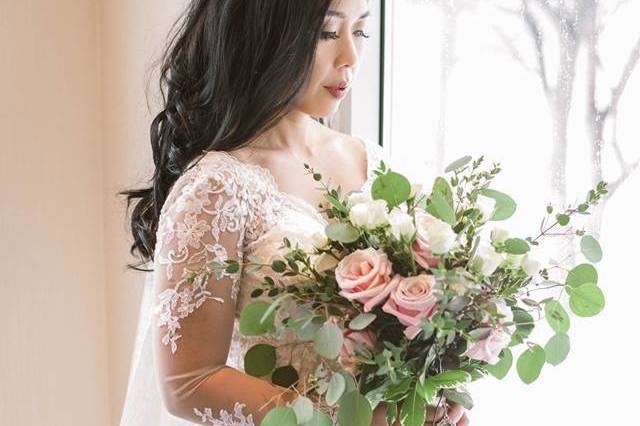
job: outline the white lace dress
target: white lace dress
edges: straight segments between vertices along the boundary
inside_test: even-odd
[[[276,347],[277,365],[293,364],[302,378],[314,364],[302,345],[288,345],[292,336],[268,337],[245,337],[239,333],[239,315],[245,305],[256,299],[249,296],[268,272],[268,267],[258,271],[241,270],[218,278],[214,275],[206,282],[189,284],[186,279],[188,271],[197,271],[211,261],[233,258],[246,260],[249,255],[257,256],[266,264],[276,257],[284,236],[310,249],[314,232],[322,232],[329,221],[304,199],[279,191],[271,171],[258,165],[245,163],[225,152],[209,152],[202,157],[178,179],[168,195],[160,216],[153,269],[146,283],[121,426],[156,426],[197,424],[220,425],[254,425],[253,414],[266,402],[276,387],[270,383],[269,376],[258,378],[244,374],[244,355],[252,345],[264,342]],[[379,160],[388,161],[380,146],[366,139],[361,139],[367,151],[367,179],[360,190],[369,191]]]

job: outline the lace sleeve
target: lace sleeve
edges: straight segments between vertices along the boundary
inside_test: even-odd
[[[194,422],[218,425],[252,425],[273,406],[284,389],[225,366],[233,329],[239,282],[242,270],[244,232],[248,214],[246,206],[245,186],[234,169],[228,167],[213,170],[210,163],[205,167],[194,167],[181,176],[172,189],[160,215],[154,261],[154,294],[155,300],[153,336],[153,353],[157,380],[165,406],[174,415]],[[205,279],[193,279],[194,274],[198,274],[228,259],[236,259],[241,269],[232,273],[220,268]],[[264,410],[259,409],[271,400]]]

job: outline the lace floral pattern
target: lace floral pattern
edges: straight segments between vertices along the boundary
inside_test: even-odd
[[[205,408],[203,412],[194,407],[194,413],[201,418],[201,422],[207,424],[215,426],[255,426],[253,420],[252,415],[250,414],[246,416],[243,412],[244,404],[236,402],[234,406],[233,415],[225,410],[220,410],[219,417],[215,418],[213,415],[213,410],[209,408]]]
[[[170,346],[173,355],[179,348],[181,321],[208,302],[225,303],[227,297],[215,297],[211,286],[204,280],[188,282],[189,272],[196,272],[211,261],[221,262],[229,258],[230,243],[224,244],[230,233],[238,236],[235,243],[236,259],[244,259],[247,254],[268,254],[275,239],[292,230],[309,233],[323,229],[327,222],[317,209],[304,200],[279,191],[274,178],[268,170],[257,165],[244,163],[225,152],[208,152],[183,174],[174,185],[162,209],[158,226],[156,249],[154,261],[159,274],[171,282],[172,286],[161,291],[157,296],[154,312],[157,316],[156,326],[163,327],[162,343]],[[289,340],[270,336],[246,337],[239,332],[239,315],[245,305],[251,302],[250,293],[262,280],[262,273],[241,269],[234,274],[224,273],[231,280],[230,301],[235,304],[235,316],[226,365],[243,371],[245,351],[259,340],[277,347]],[[217,418],[212,408],[194,409],[194,413],[203,423],[223,426],[254,425],[251,414],[244,415],[245,404],[236,402],[231,413],[221,408]],[[387,160],[379,146],[363,139],[366,151],[367,167],[367,178],[360,190],[368,192],[375,177],[373,172],[381,159]],[[308,350],[296,352],[278,351],[278,359],[290,358],[290,362],[302,371],[310,362]]]

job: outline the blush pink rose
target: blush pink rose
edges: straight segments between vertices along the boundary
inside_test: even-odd
[[[437,266],[439,262],[439,258],[434,255],[432,251],[427,244],[423,237],[418,233],[416,237],[411,246],[411,250],[413,254],[415,261],[421,266],[426,269]]]
[[[409,339],[413,339],[420,331],[421,320],[424,318],[430,319],[437,312],[437,300],[433,292],[436,281],[432,275],[422,273],[417,276],[403,277],[399,275],[395,275],[389,284],[390,292],[388,299],[382,308],[385,312],[389,313],[397,317],[401,324],[407,326],[404,333]]]
[[[486,362],[492,365],[496,364],[499,360],[499,356],[502,350],[508,346],[511,340],[511,336],[506,332],[502,326],[498,326],[498,328],[493,328],[488,336],[484,339],[473,342],[463,355],[467,356],[470,358]]]
[[[356,357],[356,346],[361,345],[370,351],[374,350],[377,340],[376,335],[372,330],[368,329],[357,331],[346,329],[343,332],[343,343],[339,354],[338,361],[342,367],[350,371],[355,375],[357,366]]]
[[[350,300],[355,300],[364,304],[364,312],[370,311],[373,307],[382,302],[389,292],[387,288],[392,270],[391,264],[386,253],[381,249],[376,250],[370,247],[369,248],[355,251],[344,258],[339,262],[335,270],[336,281],[341,289],[340,295]]]

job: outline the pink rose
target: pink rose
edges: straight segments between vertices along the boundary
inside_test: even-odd
[[[437,300],[433,292],[436,281],[432,275],[422,273],[417,276],[407,277],[403,277],[399,275],[395,275],[389,284],[390,290],[389,298],[383,306],[382,310],[397,317],[401,324],[406,325],[405,334],[411,340],[419,333],[421,321],[424,317],[430,319],[437,312]]]
[[[355,348],[359,345],[361,345],[365,348],[371,351],[374,349],[377,341],[376,335],[372,330],[368,329],[357,331],[347,329],[343,329],[343,342],[338,359],[338,361],[342,367],[350,371],[355,375],[357,363],[355,358],[356,354]]]
[[[416,234],[416,238],[411,246],[411,250],[413,254],[415,261],[421,266],[426,269],[437,266],[439,262],[438,257],[434,256],[432,250],[428,246],[424,238],[419,235],[421,234]]]
[[[335,276],[338,284],[341,289],[340,295],[350,300],[356,300],[364,304],[364,311],[367,312],[382,301],[389,294],[387,289],[392,270],[390,261],[382,249],[376,250],[370,247],[369,248],[355,251],[344,258],[339,262],[335,270]]]
[[[502,350],[510,344],[511,336],[506,332],[502,326],[498,326],[498,328],[493,328],[488,336],[484,339],[473,342],[463,355],[467,356],[470,358],[486,362],[492,365],[496,364],[499,360],[499,356]]]

